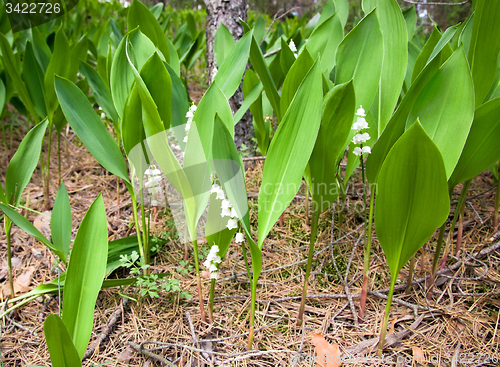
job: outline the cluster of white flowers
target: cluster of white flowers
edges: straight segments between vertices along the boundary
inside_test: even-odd
[[[185,127],[186,135],[183,140],[184,143],[187,143],[188,135],[191,125],[193,122],[194,112],[196,111],[197,107],[194,103],[190,108],[186,114],[187,120],[186,126]]]
[[[161,180],[162,182],[161,172],[155,165],[151,165],[145,172],[147,179],[145,186],[149,194],[152,196],[151,201],[151,206],[158,206],[157,196],[161,191]]]
[[[210,278],[213,279],[217,279],[218,277],[218,267],[219,265],[222,261],[221,257],[218,255],[219,249],[218,245],[213,245],[203,265],[207,268],[210,273]]]
[[[230,218],[226,227],[231,230],[237,228],[237,219],[238,221],[236,210],[232,206],[230,201],[226,198],[224,190],[217,184],[213,184],[211,189],[211,193],[216,193],[218,199],[222,200],[221,207],[222,211],[221,212],[221,217],[226,217],[226,216],[230,217]]]
[[[289,46],[292,52],[294,52],[295,59],[296,58],[298,57],[297,53],[297,49],[295,44],[293,40],[290,40]]]
[[[353,124],[352,129],[357,130],[357,134],[353,138],[352,143],[358,145],[359,143],[362,147],[355,147],[352,153],[358,156],[365,154],[370,154],[371,150],[369,146],[363,146],[361,145],[370,139],[370,136],[367,132],[363,133],[362,131],[368,128],[368,124],[365,118],[366,116],[365,111],[360,104],[360,108],[356,111],[356,116],[358,116],[357,121]]]

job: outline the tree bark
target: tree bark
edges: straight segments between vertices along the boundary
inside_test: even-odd
[[[239,18],[247,20],[247,0],[204,0],[206,6],[207,16],[206,34],[207,44],[207,49],[206,56],[207,62],[208,82],[211,84],[217,72],[218,66],[215,59],[214,52],[214,40],[217,29],[221,23],[227,27],[236,42],[245,34],[242,26],[239,22]],[[241,120],[235,127],[235,140],[236,146],[240,149],[243,144],[253,152],[254,143],[251,139],[253,135],[252,119],[249,111],[247,111]],[[242,87],[240,83],[240,86],[235,93],[229,100],[230,107],[234,115],[243,103],[243,98]]]

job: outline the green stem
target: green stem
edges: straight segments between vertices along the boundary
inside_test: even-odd
[[[59,132],[57,136],[58,156],[58,184],[60,187],[61,183],[61,149],[60,138],[60,134]]]
[[[316,205],[313,201],[312,227],[310,242],[306,271],[303,288],[301,303],[298,313],[297,320],[297,325],[300,327],[302,324],[306,298],[307,294],[308,282],[312,265],[312,260],[313,256],[317,230],[319,219],[319,214],[316,207]]]
[[[209,299],[209,321],[212,325],[213,323],[213,304],[214,300],[215,288],[216,281],[215,279],[211,279],[211,285]]]
[[[146,215],[144,203],[143,189],[141,187],[140,194],[140,204],[141,214],[142,230],[143,228],[142,235],[143,239],[144,257],[144,261],[145,265],[149,265],[150,263],[149,242],[149,238],[148,227],[146,221]],[[144,270],[145,275],[149,273],[149,268],[145,269]]]
[[[198,295],[200,307],[200,311],[201,317],[203,322],[206,322],[206,318],[205,313],[203,299],[201,283],[201,280],[199,268],[199,260],[198,251],[197,240],[193,240],[195,241],[192,241],[194,253],[195,263],[196,275],[197,279]]]
[[[10,298],[14,298],[15,296],[13,283],[12,264],[11,260],[12,256],[11,247],[11,235],[12,221],[6,216],[4,216],[4,226],[6,235],[7,247],[7,251],[8,273],[9,280],[10,294],[11,292]]]
[[[370,208],[369,221],[368,223],[366,210],[367,208],[366,190],[365,179],[365,171],[363,157],[364,156],[360,155],[360,160],[362,172],[363,197],[364,205],[364,209],[365,231],[364,235],[365,239],[364,244],[364,260],[363,279],[361,296],[360,301],[359,319],[363,322],[366,302],[368,283],[369,260],[371,251],[371,225],[373,213],[374,194],[375,190],[371,190],[370,197]]]
[[[136,229],[138,244],[140,255],[143,259],[145,259],[144,254],[144,250],[142,245],[142,241],[139,224],[138,217],[138,211],[135,193],[132,191],[134,190],[129,187],[128,187],[131,198],[133,209],[133,215],[136,228]]]
[[[253,275],[251,290],[251,300],[250,321],[249,336],[247,350],[252,350],[252,347],[254,335],[254,329],[255,313],[256,295],[256,291],[258,276],[255,272]]]
[[[380,357],[382,354],[387,329],[390,310],[391,305],[394,291],[396,277],[394,277],[394,278],[391,282],[390,289],[386,305],[385,315],[383,320],[382,327],[380,333],[380,337],[378,347],[378,356]]]
[[[53,124],[52,119],[49,120],[48,135],[47,160],[46,170],[45,185],[45,207],[47,211],[49,209],[49,205],[50,197],[49,199],[50,191],[50,166],[51,148],[52,134],[52,130]]]
[[[305,201],[304,205],[305,207],[305,222],[308,227],[309,225],[309,189],[307,183],[306,184]]]

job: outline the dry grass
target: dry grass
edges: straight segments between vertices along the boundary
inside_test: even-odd
[[[321,214],[312,276],[310,280],[308,295],[323,295],[323,298],[308,298],[304,329],[298,329],[295,324],[299,304],[310,230],[305,224],[303,201],[299,198],[284,213],[284,227],[275,226],[264,245],[263,254],[264,265],[257,292],[256,328],[263,328],[255,333],[254,348],[261,352],[253,355],[239,354],[246,351],[249,302],[249,283],[240,247],[233,244],[221,269],[221,279],[216,286],[215,318],[213,326],[200,321],[194,273],[182,274],[176,271],[184,254],[183,245],[171,239],[154,259],[153,272],[171,272],[194,297],[189,301],[163,296],[159,299],[146,299],[138,303],[130,302],[109,337],[83,365],[88,367],[108,362],[110,366],[132,366],[161,365],[132,350],[127,343],[163,342],[169,344],[164,349],[152,351],[182,366],[210,365],[243,366],[291,366],[298,350],[312,357],[315,351],[309,337],[317,332],[323,333],[328,341],[339,344],[342,350],[377,336],[385,306],[385,299],[374,295],[368,297],[365,321],[357,327],[341,278],[332,262],[334,254],[339,272],[344,276],[352,254],[352,263],[348,272],[349,289],[357,312],[363,260],[362,242],[352,251],[362,234],[362,216],[351,210],[344,214],[343,238],[339,240],[337,227],[331,235],[331,211]],[[472,279],[484,272],[485,267],[459,267],[436,291],[433,300],[427,302],[423,292],[423,284],[415,286],[410,296],[398,291],[395,298],[419,307],[418,314],[426,315],[415,332],[385,351],[386,355],[403,360],[422,350],[427,358],[439,356],[441,362],[428,365],[449,365],[445,362],[454,355],[463,363],[473,361],[475,365],[485,362],[486,355],[499,351],[499,312],[500,300],[498,296],[500,254],[496,250],[482,260],[489,270],[479,279]],[[118,214],[116,207],[116,178],[107,173],[78,143],[78,139],[70,135],[69,152],[70,162],[62,155],[63,178],[70,194],[74,227],[79,223],[94,198],[102,191],[108,214],[110,238],[120,238],[129,234],[132,220],[128,194],[122,192],[121,199],[125,205]],[[2,319],[1,352],[5,366],[50,365],[41,322],[47,315],[58,312],[57,297],[44,308],[45,296],[24,306],[10,319]],[[479,195],[470,201],[466,209],[463,253],[471,254],[490,244],[491,232],[488,219],[492,211],[494,191],[487,191],[492,185],[491,177],[485,173],[473,182],[469,196]],[[13,255],[21,260],[21,266],[14,271],[17,277],[27,266],[34,265],[37,269],[32,281],[32,287],[54,279],[55,256],[43,246],[16,228],[13,232]],[[96,309],[92,343],[105,327],[109,318],[122,303],[117,288],[100,292]],[[389,286],[389,275],[384,256],[375,238],[370,273],[371,290],[382,290]],[[391,313],[392,331],[406,329],[414,320],[414,309],[394,302]],[[43,211],[41,174],[37,171],[25,192],[30,197],[29,208]],[[261,179],[262,163],[248,163],[246,175],[250,193],[257,192]],[[416,278],[429,274],[431,262],[429,251],[421,269],[421,254],[417,256]],[[1,157],[2,174],[20,138],[20,129],[15,129],[12,148]],[[153,228],[154,234],[162,234],[168,215],[161,213]],[[51,195],[53,201],[57,188],[57,160],[54,156]],[[194,344],[189,318],[193,321],[196,339],[224,339]],[[1,254],[5,258],[5,235],[2,228],[0,232]],[[208,298],[209,282],[204,281],[203,295]],[[365,361],[351,362],[352,366],[371,364]],[[257,218],[254,209],[250,219],[255,226]],[[354,194],[348,197],[353,203],[361,199]],[[33,221],[38,214],[29,213],[28,218]],[[401,283],[408,270],[406,266],[401,275]],[[430,250],[435,242],[435,237],[427,245]],[[192,348],[209,351],[203,355]],[[145,344],[146,348],[155,348],[159,345]],[[302,360],[297,366],[311,365]],[[256,199],[251,199],[251,206],[256,207]],[[210,352],[234,355],[229,357]]]

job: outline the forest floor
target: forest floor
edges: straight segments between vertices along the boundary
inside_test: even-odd
[[[160,209],[157,222],[152,223],[152,234],[166,238],[167,242],[152,262],[152,272],[170,272],[194,298],[186,300],[161,294],[160,298],[126,302],[116,287],[101,291],[97,303],[91,345],[106,332],[108,322],[114,322],[114,327],[82,365],[87,366],[161,366],[160,358],[165,358],[176,366],[310,366],[316,351],[310,337],[317,333],[323,334],[329,343],[338,344],[344,355],[355,353],[344,365],[364,365],[495,366],[499,351],[500,266],[499,236],[492,233],[490,220],[493,210],[495,192],[491,175],[487,172],[473,180],[465,213],[462,250],[458,258],[449,259],[446,273],[439,277],[431,301],[425,298],[425,280],[430,271],[436,235],[426,245],[425,257],[419,252],[416,259],[414,284],[409,294],[405,294],[408,266],[402,269],[390,316],[390,338],[393,343],[384,350],[384,361],[359,357],[371,350],[378,337],[390,280],[387,263],[375,236],[372,250],[368,299],[364,322],[358,319],[363,261],[363,216],[359,211],[362,202],[360,178],[356,172],[350,182],[358,182],[348,190],[349,207],[345,209],[342,230],[332,223],[332,210],[321,214],[312,272],[309,285],[304,327],[298,329],[296,321],[308,253],[310,229],[305,220],[303,189],[285,212],[282,226],[276,225],[263,245],[263,270],[257,291],[256,330],[252,353],[246,353],[250,286],[240,246],[233,243],[221,268],[216,290],[213,325],[201,322],[194,271],[179,272],[179,262],[184,258],[184,245],[177,241],[168,212]],[[70,131],[67,157],[62,139],[62,177],[70,196],[74,228],[73,235],[93,200],[102,191],[107,213],[110,239],[118,239],[134,233],[130,199],[124,185],[120,185],[120,204],[117,208],[117,180],[97,163]],[[50,366],[50,360],[43,334],[43,320],[51,313],[59,313],[58,297],[46,295],[23,306],[14,314],[2,320],[0,348],[4,366]],[[14,226],[12,233],[13,242],[14,274],[21,293],[56,278],[55,257],[47,248]],[[263,160],[250,160],[245,163],[251,210],[251,221],[255,229],[257,221],[257,196],[262,174]],[[30,209],[44,212],[41,172],[37,169],[24,194]],[[5,132],[5,150],[0,157],[0,174],[4,174],[8,163],[24,133],[20,126]],[[6,291],[6,237],[2,226],[0,230],[0,282]],[[29,211],[26,216],[45,234],[49,235],[48,213],[39,214]],[[58,187],[57,155],[53,155],[51,165],[51,207]],[[204,279],[203,292],[206,308],[210,282]],[[456,191],[453,200],[452,215],[460,192]],[[138,352],[130,342],[148,348]],[[207,252],[209,247],[204,243],[200,252]],[[147,357],[148,352],[159,357]]]

